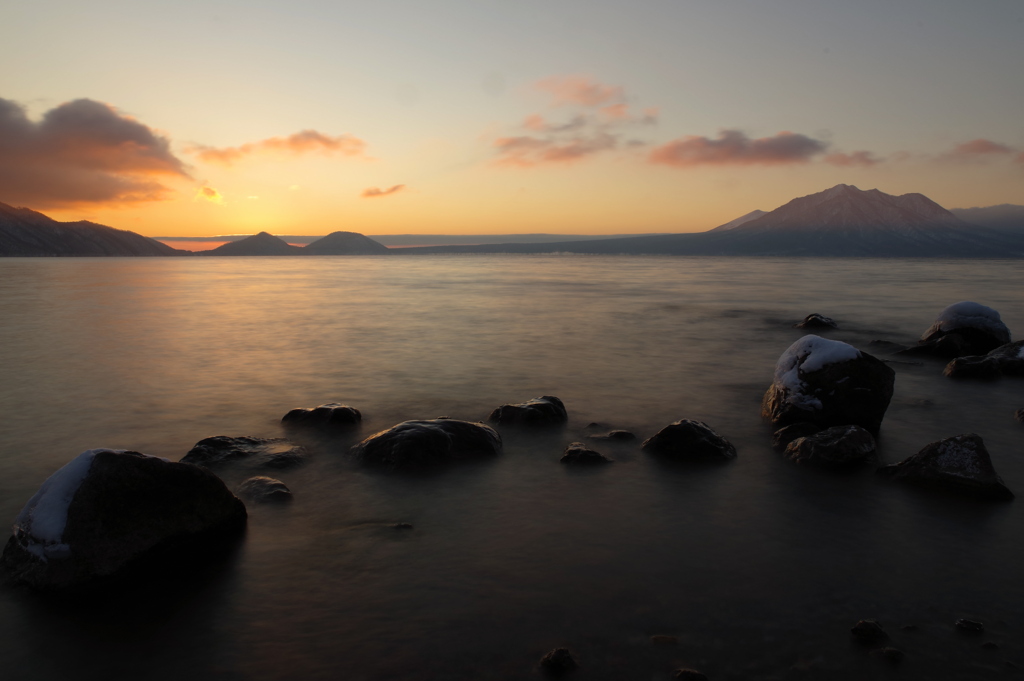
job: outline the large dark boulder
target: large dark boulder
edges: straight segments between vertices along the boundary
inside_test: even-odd
[[[869,432],[860,426],[850,425],[832,427],[812,435],[797,438],[788,444],[784,454],[791,460],[798,463],[808,463],[827,466],[845,466],[862,462],[876,450],[875,440]]]
[[[502,425],[544,426],[561,424],[567,421],[567,412],[562,402],[558,397],[550,396],[543,396],[518,404],[506,404],[494,409],[488,417],[489,421]]]
[[[190,463],[209,468],[214,468],[236,461],[246,460],[255,465],[281,469],[301,465],[306,462],[308,454],[307,449],[280,438],[263,438],[247,436],[234,437],[224,436],[212,436],[199,441],[180,461],[184,463]]]
[[[649,452],[683,460],[728,460],[736,457],[736,448],[704,422],[687,419],[682,419],[667,426],[653,436],[642,443],[641,448]]]
[[[800,422],[807,422],[826,427],[846,425],[858,425],[876,434],[893,395],[895,372],[882,361],[843,342],[808,335],[798,340],[783,353],[776,364],[774,380],[762,399],[762,416],[770,419],[777,428]]]
[[[203,468],[123,450],[97,449],[86,451],[49,477],[19,514],[0,561],[13,581],[42,589],[55,589],[78,586],[119,573],[135,561],[154,553],[195,552],[206,541],[220,541],[244,528],[247,516],[244,504],[233,495],[218,477]]]
[[[975,355],[983,355],[1000,346],[1011,342],[1010,333],[997,311],[989,307],[969,301],[962,301],[944,309],[933,324],[922,336],[917,345],[902,351],[898,354],[925,355],[949,359],[962,356]]]
[[[436,419],[419,421],[406,421],[369,437],[353,447],[353,453],[362,461],[387,467],[392,469],[424,467],[495,455],[501,451],[501,438],[495,430],[484,424],[450,419]]]
[[[919,452],[901,462],[878,469],[878,473],[898,480],[943,488],[968,495],[995,500],[1009,500],[1015,498],[995,470],[982,438],[977,434],[969,433],[954,436],[928,444]]]
[[[1024,340],[999,346],[985,355],[977,356],[966,356],[954,358],[944,369],[944,375],[954,378],[970,378],[990,380],[1005,376],[1024,376]]]
[[[339,430],[357,427],[361,421],[361,414],[359,410],[353,407],[337,403],[327,403],[314,408],[298,408],[290,410],[281,420],[282,424],[287,427]]]

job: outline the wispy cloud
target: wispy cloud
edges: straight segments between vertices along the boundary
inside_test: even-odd
[[[314,130],[304,130],[286,137],[274,137],[233,147],[216,147],[201,145],[193,145],[186,150],[204,162],[231,165],[250,156],[264,154],[279,154],[300,155],[312,153],[353,157],[365,156],[366,142],[352,135],[329,136]]]
[[[193,201],[205,201],[220,205],[224,205],[224,197],[214,188],[207,185],[202,185],[197,191],[194,197]]]
[[[879,157],[868,151],[856,151],[850,154],[838,152],[826,155],[822,160],[829,164],[841,167],[869,167],[874,166],[885,161],[885,158]]]
[[[534,88],[549,95],[553,106],[576,105],[593,108],[622,102],[625,98],[624,89],[620,86],[606,85],[584,76],[554,76],[542,80],[535,83]]]
[[[360,195],[364,198],[373,198],[391,195],[406,189],[404,184],[398,184],[386,189],[382,189],[375,187],[365,189]]]
[[[681,168],[710,165],[780,165],[805,163],[826,150],[829,143],[801,134],[783,131],[773,136],[753,139],[739,130],[721,130],[717,139],[700,136],[687,136],[667,143],[652,150],[649,156],[650,163],[667,165]]]
[[[0,98],[0,200],[40,208],[47,208],[105,204],[115,205],[169,199],[170,190],[161,182],[166,178],[189,178],[186,165],[172,154],[168,139],[137,120],[118,111],[110,105],[88,99],[80,99],[62,104],[47,111],[39,121],[30,120],[22,106],[13,101]]]
[[[1008,157],[1015,153],[1015,149],[1007,145],[982,138],[978,138],[956,145],[953,149],[935,157],[937,162],[976,162]]]

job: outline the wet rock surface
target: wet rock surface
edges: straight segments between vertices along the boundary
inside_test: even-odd
[[[858,641],[868,644],[888,640],[888,635],[882,626],[878,621],[871,619],[865,619],[857,622],[851,629],[851,633]]]
[[[238,461],[245,461],[254,465],[280,469],[302,465],[309,455],[306,449],[281,438],[263,438],[247,436],[234,437],[226,436],[215,436],[200,440],[180,461],[184,463],[190,463],[209,468],[214,468]]]
[[[777,428],[801,422],[813,423],[823,427],[858,425],[873,433],[878,431],[893,394],[895,372],[882,361],[847,344],[810,335],[800,339],[783,353],[775,367],[775,379],[762,399],[762,416],[770,419]]]
[[[610,441],[619,441],[623,442],[637,440],[636,435],[630,431],[618,429],[616,430],[612,430],[605,433],[587,435],[588,439]]]
[[[238,535],[245,526],[247,516],[244,504],[232,494],[216,475],[199,466],[171,462],[132,451],[99,449],[85,452],[47,479],[19,515],[0,562],[10,580],[44,590],[76,587],[127,571],[135,561],[154,554],[166,555],[193,554],[201,558],[207,547]]]
[[[954,358],[944,369],[944,375],[953,378],[970,378],[988,380],[999,378],[1004,376],[1013,377],[1024,376],[1024,340],[1003,345],[991,351],[985,355],[973,355]]]
[[[682,681],[708,681],[708,677],[700,671],[688,668],[681,668],[673,671],[672,678]]]
[[[838,324],[832,318],[816,313],[808,314],[800,323],[794,324],[795,328],[816,329],[839,329]]]
[[[794,440],[821,432],[824,428],[820,425],[806,422],[798,422],[774,431],[772,439],[772,444],[775,449],[784,449]]]
[[[566,648],[557,648],[549,652],[542,657],[540,661],[540,667],[545,671],[551,674],[558,675],[564,674],[573,671],[579,666],[569,650]]]
[[[256,502],[272,502],[287,501],[292,499],[292,492],[282,481],[266,476],[254,476],[243,481],[237,489],[237,494],[244,499]]]
[[[896,480],[936,487],[976,497],[994,500],[1009,500],[1015,498],[995,470],[983,440],[978,434],[969,433],[954,436],[926,445],[921,451],[899,463],[879,468],[878,473]]]
[[[282,424],[288,427],[333,430],[342,430],[354,428],[360,425],[362,418],[360,411],[353,407],[338,403],[328,403],[312,408],[298,408],[290,410],[281,420]]]
[[[551,426],[565,423],[568,419],[566,410],[563,403],[558,397],[550,396],[543,396],[518,404],[507,404],[494,409],[489,416],[487,420],[500,425],[539,426]]]
[[[732,444],[704,422],[687,419],[682,419],[667,426],[653,436],[642,443],[641,448],[646,451],[682,460],[724,460],[736,458],[736,449]]]
[[[1014,414],[1015,420],[1019,422],[1024,423],[1024,408],[1017,410]]]
[[[450,419],[436,419],[419,421],[406,421],[369,437],[353,447],[352,451],[361,461],[393,469],[429,467],[460,461],[496,455],[502,450],[501,438],[495,430],[484,424]]]
[[[600,453],[587,447],[584,443],[578,442],[573,442],[566,447],[560,460],[561,463],[575,465],[587,465],[613,463],[611,459]]]
[[[858,426],[837,426],[818,433],[793,440],[786,448],[785,455],[794,462],[830,466],[844,466],[862,462],[874,453],[876,449],[875,440],[867,430]]]
[[[985,628],[983,623],[979,621],[967,619],[958,619],[955,623],[956,628],[962,631],[977,633],[984,632]]]

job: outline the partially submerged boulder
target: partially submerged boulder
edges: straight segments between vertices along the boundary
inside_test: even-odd
[[[878,473],[898,480],[940,487],[973,496],[996,500],[1009,500],[1015,498],[995,470],[982,438],[978,434],[969,433],[954,436],[928,444],[919,452],[901,462],[878,469]]]
[[[812,435],[820,432],[825,429],[817,424],[806,422],[797,422],[774,431],[772,439],[772,444],[775,449],[784,449],[794,440]]]
[[[602,434],[595,434],[587,435],[588,439],[612,441],[632,441],[636,439],[636,435],[630,431],[627,430],[615,429]]]
[[[819,329],[838,329],[838,324],[832,318],[816,313],[812,313],[807,316],[800,322],[794,325],[796,328]]]
[[[49,477],[19,513],[0,561],[13,580],[42,590],[75,587],[118,573],[139,559],[156,552],[188,552],[205,540],[218,540],[244,529],[247,515],[244,504],[232,494],[217,476],[205,469],[124,450],[96,449],[84,452]]]
[[[859,641],[866,644],[871,644],[887,640],[889,637],[882,626],[878,621],[871,619],[865,619],[857,622],[851,629],[851,634]]]
[[[247,436],[236,437],[222,436],[212,436],[199,441],[180,461],[184,463],[190,463],[209,468],[214,468],[234,461],[249,460],[258,465],[274,468],[289,468],[305,463],[308,453],[306,449],[281,438],[263,438]]]
[[[710,459],[725,460],[737,457],[735,447],[706,423],[688,419],[682,419],[667,426],[653,436],[642,443],[641,448],[646,451],[679,459]]]
[[[957,357],[971,355],[983,355],[1000,346],[1011,342],[1010,332],[1002,321],[998,312],[992,308],[971,301],[963,301],[949,306],[942,311],[934,323],[922,336],[917,345],[901,352],[900,354],[927,355],[950,359]]]
[[[956,357],[944,368],[944,375],[953,378],[970,378],[990,380],[1005,376],[1024,376],[1024,340],[1002,345],[984,355]]]
[[[502,446],[501,439],[495,430],[484,424],[451,419],[436,419],[403,422],[369,437],[353,447],[353,451],[360,460],[390,468],[424,467],[499,454]]]
[[[786,447],[785,454],[791,460],[798,463],[809,463],[830,466],[844,466],[862,462],[876,450],[875,440],[867,430],[855,425],[833,427],[811,435],[797,438]]]
[[[292,492],[282,481],[266,476],[254,476],[243,481],[237,489],[238,495],[254,502],[267,502],[288,501],[292,499]]]
[[[281,420],[282,424],[287,427],[294,427],[327,430],[343,430],[357,427],[360,423],[362,418],[359,410],[351,406],[338,403],[326,403],[313,408],[298,408],[290,410]]]
[[[566,410],[562,402],[558,397],[550,396],[543,396],[518,404],[505,404],[493,410],[487,420],[500,425],[546,426],[565,423],[568,419]]]
[[[588,448],[584,443],[578,442],[573,442],[567,446],[560,460],[563,464],[583,465],[612,463],[612,460],[599,452]]]
[[[843,342],[809,335],[798,340],[781,355],[776,365],[774,379],[762,400],[762,416],[770,418],[776,428],[800,422],[807,422],[826,427],[845,425],[857,425],[877,433],[893,394],[895,372],[882,361]]]
[[[579,666],[570,651],[566,648],[558,648],[552,650],[543,656],[540,661],[540,667],[547,672],[556,675],[564,674],[574,670]]]

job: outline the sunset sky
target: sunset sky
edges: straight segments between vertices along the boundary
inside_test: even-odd
[[[241,1],[39,0],[3,3],[0,20],[0,200],[66,220],[87,219],[152,236],[254,233],[319,235],[343,229],[367,234],[556,232],[585,234],[701,231],[758,208],[769,211],[790,199],[845,183],[895,194],[921,192],[949,208],[1024,202],[1024,3],[1019,0],[619,0],[518,0]]]

